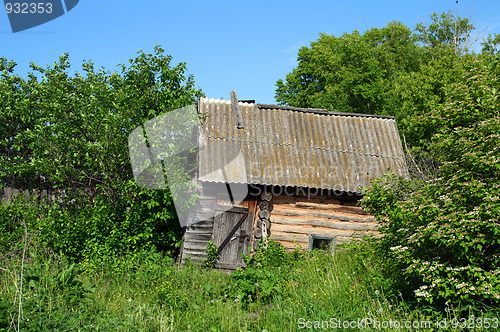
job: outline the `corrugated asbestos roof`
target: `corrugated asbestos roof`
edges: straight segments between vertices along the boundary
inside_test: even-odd
[[[230,101],[202,98],[199,102],[198,110],[203,116],[203,138],[200,142],[199,167],[200,180],[212,182],[228,182],[318,188],[359,193],[361,188],[369,186],[369,181],[382,175],[389,169],[396,174],[407,176],[408,174],[400,139],[394,117],[359,114],[331,113],[324,110],[314,109],[302,109],[273,105],[239,103],[244,129],[237,129],[235,117]]]

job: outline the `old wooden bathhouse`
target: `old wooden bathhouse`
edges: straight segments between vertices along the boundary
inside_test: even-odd
[[[211,238],[221,250],[217,266],[226,269],[234,269],[244,264],[240,255],[254,249],[261,238],[266,235],[289,248],[300,246],[304,248],[332,248],[337,244],[349,241],[353,234],[376,233],[377,222],[357,204],[361,196],[361,189],[370,185],[370,181],[390,171],[407,177],[407,170],[403,151],[395,119],[389,116],[327,112],[322,109],[306,109],[283,106],[259,104],[252,101],[238,101],[233,92],[231,101],[203,98],[198,101],[198,112],[203,117],[202,132],[204,143],[198,154],[198,171],[197,180],[200,198],[199,221],[205,207],[210,207],[211,215],[204,215],[201,221],[186,227],[181,252],[181,260],[203,261],[206,257],[206,248]],[[234,185],[247,186],[249,191],[241,202],[228,199],[227,193]]]

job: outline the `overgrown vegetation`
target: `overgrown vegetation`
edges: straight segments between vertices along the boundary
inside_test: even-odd
[[[180,232],[170,191],[140,189],[132,180],[127,147],[127,135],[143,122],[170,110],[194,103],[203,93],[194,87],[194,78],[185,76],[186,64],[171,67],[171,59],[158,46],[153,54],[142,53],[115,72],[95,71],[91,62],[83,64],[83,73],[69,75],[69,56],[63,55],[55,65],[45,68],[32,64],[33,73],[26,80],[14,74],[15,62],[0,58],[0,112],[6,124],[0,128],[0,185],[38,192],[28,201],[21,196],[0,208],[0,331],[29,330],[95,330],[294,331],[305,321],[337,323],[367,318],[378,321],[429,322],[448,319],[448,330],[462,330],[465,318],[489,319],[491,328],[498,326],[500,298],[500,186],[499,35],[486,38],[481,55],[469,52],[473,27],[468,20],[447,13],[431,16],[431,25],[418,25],[413,31],[397,21],[382,28],[335,37],[322,34],[317,41],[299,51],[299,66],[277,85],[277,101],[297,107],[322,107],[336,111],[395,115],[408,153],[411,179],[400,179],[388,175],[366,190],[363,204],[379,219],[384,237],[355,243],[336,251],[336,257],[321,252],[287,251],[275,242],[244,259],[248,267],[229,275],[212,269],[217,257],[217,248],[211,245],[205,268],[187,265],[181,270],[173,261],[180,242]],[[58,198],[49,199],[40,192],[59,189]],[[488,329],[474,321],[475,330]]]
[[[377,256],[388,258],[381,268],[389,283],[385,291],[391,294],[402,294],[405,301],[415,307],[442,311],[452,306],[479,312],[500,306],[500,201],[500,146],[499,75],[498,36],[489,36],[482,44],[482,54],[470,52],[474,39],[474,27],[468,20],[450,13],[432,14],[430,25],[420,24],[412,31],[401,23],[393,22],[381,29],[372,29],[361,35],[357,31],[337,37],[322,34],[318,40],[299,50],[298,67],[283,80],[277,81],[277,101],[294,106],[326,108],[335,111],[395,115],[407,151],[411,179],[399,179],[388,176],[375,182],[373,187],[365,191],[363,205],[376,215],[382,226],[383,237],[377,247]]]
[[[433,125],[435,132],[427,148],[440,164],[435,177],[412,182],[386,177],[367,190],[363,203],[384,222],[381,254],[392,258],[389,264],[391,272],[398,275],[399,289],[409,292],[419,300],[443,308],[449,303],[477,309],[500,305],[500,201],[500,146],[498,142],[500,135],[500,116],[498,108],[499,86],[497,62],[478,58],[464,66],[468,71],[447,90],[446,102],[419,122],[421,126]]]
[[[288,254],[279,244],[271,242],[268,250],[262,250],[252,267],[229,275],[221,271],[203,269],[196,266],[185,266],[182,270],[169,258],[157,253],[145,252],[120,258],[110,258],[103,261],[100,269],[92,272],[81,269],[56,255],[48,253],[39,253],[32,247],[25,263],[23,290],[20,294],[20,262],[14,259],[4,260],[0,282],[0,330],[17,330],[18,304],[22,303],[22,318],[19,323],[19,329],[29,331],[52,330],[98,330],[159,331],[177,330],[184,331],[295,331],[302,322],[338,324],[364,317],[380,321],[418,322],[422,327],[439,319],[459,318],[461,314],[454,309],[439,316],[435,313],[412,311],[399,298],[385,293],[378,259],[365,242],[340,250],[335,257],[325,253],[296,251]],[[493,317],[495,313],[485,312],[482,317]],[[376,326],[367,325],[367,330],[377,330]]]
[[[171,65],[172,56],[165,55],[161,47],[156,47],[154,54],[146,54],[141,51],[135,59],[130,59],[128,65],[120,65],[118,72],[96,71],[91,61],[83,64],[83,73],[69,74],[70,65],[68,55],[64,55],[52,66],[45,68],[32,64],[33,73],[25,80],[14,74],[15,62],[0,58],[0,97],[2,101],[0,112],[7,125],[1,127],[0,156],[0,186],[35,191],[36,197],[28,204],[21,202],[0,208],[0,226],[13,235],[22,231],[16,220],[25,220],[30,232],[37,232],[43,244],[73,261],[98,266],[103,257],[150,249],[175,251],[180,246],[180,230],[170,192],[142,189],[134,183],[129,159],[128,134],[149,119],[167,111],[195,103],[202,93],[194,87],[194,78],[185,76],[186,64]],[[48,203],[41,196],[43,190],[59,190],[59,195]],[[0,238],[0,245],[11,242],[8,236]]]

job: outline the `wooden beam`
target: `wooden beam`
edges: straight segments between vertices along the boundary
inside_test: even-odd
[[[334,229],[360,231],[377,230],[379,224],[373,223],[344,222],[333,221],[329,221],[314,219],[293,219],[276,216],[272,216],[272,223],[275,224],[301,225],[322,227],[326,227]]]
[[[231,91],[230,94],[231,96],[232,110],[235,115],[236,121],[236,127],[239,129],[244,129],[244,127],[238,101],[237,96],[235,91]]]
[[[184,246],[185,251],[186,249],[192,251],[196,250],[197,251],[206,252],[207,246],[207,244],[202,244],[198,242],[192,243],[194,242],[189,241],[185,241]]]
[[[248,213],[249,209],[245,207],[236,206],[220,204],[217,203],[216,207],[216,211],[220,211],[238,213]]]
[[[355,231],[349,230],[329,229],[312,227],[306,228],[298,226],[294,226],[278,224],[274,224],[273,227],[272,234],[278,235],[279,234],[287,234],[294,235],[298,234],[303,235],[307,235],[312,234],[320,236],[330,237],[339,236],[337,235],[349,237],[352,236]]]
[[[328,213],[320,212],[313,210],[298,210],[285,209],[275,205],[271,218],[276,215],[288,216],[305,217],[314,217],[331,219],[340,220],[344,220],[358,222],[376,222],[375,217],[371,216],[364,216],[366,217],[348,215],[339,213]]]
[[[304,243],[308,243],[309,238],[309,234],[280,234],[272,233],[270,237],[271,240],[281,241],[294,242]]]

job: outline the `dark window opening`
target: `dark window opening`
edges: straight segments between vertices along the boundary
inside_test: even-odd
[[[312,247],[313,249],[324,250],[328,250],[332,248],[332,245],[333,239],[326,239],[318,238],[314,238],[313,241]]]
[[[336,243],[336,236],[331,237],[319,236],[311,234],[309,236],[308,250],[312,250],[316,249],[317,250],[334,252]]]

